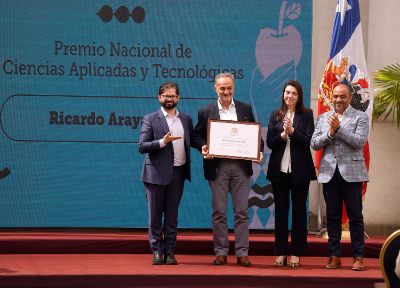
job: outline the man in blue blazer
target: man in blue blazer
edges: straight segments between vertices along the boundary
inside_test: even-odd
[[[323,184],[323,191],[326,204],[327,216],[327,226],[329,241],[330,257],[326,269],[336,269],[341,267],[340,250],[342,206],[344,200],[349,219],[349,226],[351,235],[352,255],[354,260],[352,269],[357,271],[364,270],[363,258],[364,250],[364,224],[362,210],[362,186],[364,182],[369,180],[363,154],[363,148],[369,132],[369,122],[367,114],[351,107],[350,103],[352,98],[349,88],[346,84],[338,84],[333,91],[332,98],[335,111],[326,112],[319,117],[311,141],[311,147],[315,150],[324,149],[319,169],[318,182]]]
[[[180,112],[176,108],[179,101],[179,88],[176,83],[168,82],[160,85],[158,96],[161,107],[158,111],[144,116],[139,141],[139,150],[142,154],[146,153],[141,178],[144,183],[148,205],[148,222],[149,240],[153,255],[153,265],[168,264],[177,264],[174,254],[174,249],[176,241],[178,218],[178,208],[183,192],[185,179],[191,181],[190,166],[190,148],[193,130],[192,120],[190,116]]]

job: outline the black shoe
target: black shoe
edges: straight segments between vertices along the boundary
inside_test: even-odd
[[[159,252],[155,251],[157,252],[153,252],[153,257],[152,264],[155,265],[160,265],[164,264],[163,254]]]
[[[176,259],[175,258],[173,254],[168,254],[167,256],[166,254],[165,260],[165,264],[172,265],[176,265],[178,264]]]

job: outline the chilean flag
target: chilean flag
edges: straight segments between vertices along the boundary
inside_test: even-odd
[[[321,82],[318,92],[318,115],[330,110],[331,105],[333,88],[340,83],[345,83],[351,88],[352,98],[351,104],[353,108],[363,111],[367,113],[371,123],[373,105],[370,85],[370,81],[368,76],[364,50],[358,0],[338,0],[336,10],[331,41],[329,56]],[[369,145],[367,140],[364,149],[364,158],[368,171],[370,160]],[[318,171],[322,154],[322,150],[317,150],[315,156],[315,166]],[[343,212],[342,223],[345,224],[349,221],[343,204]],[[366,181],[363,185],[363,198],[364,198],[367,186]]]

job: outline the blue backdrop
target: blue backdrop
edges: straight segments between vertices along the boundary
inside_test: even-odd
[[[212,85],[215,75],[225,70],[236,75],[235,98],[252,104],[257,120],[262,123],[264,140],[270,113],[279,107],[283,83],[289,79],[297,79],[303,84],[306,104],[309,104],[311,51],[312,1],[242,0],[227,1],[201,0],[108,1],[35,1],[20,1],[0,1],[0,61],[1,65],[0,108],[0,227],[147,227],[147,206],[143,187],[140,178],[143,156],[138,153],[137,143],[142,116],[159,108],[157,98],[158,86],[164,81],[176,81],[181,87],[181,101],[178,108],[190,114],[196,124],[198,108],[217,99]],[[193,182],[186,184],[179,214],[179,227],[194,228],[211,228],[211,197],[208,185],[203,176],[201,156],[193,149]],[[265,176],[268,160],[268,150],[262,165],[254,165],[255,173],[251,181],[251,192],[249,197],[250,227],[272,229],[274,208],[271,191]],[[232,209],[229,205],[229,220],[232,228]]]

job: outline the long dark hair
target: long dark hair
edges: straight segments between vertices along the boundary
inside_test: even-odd
[[[284,100],[284,96],[285,90],[287,86],[292,86],[297,90],[298,96],[298,100],[296,104],[295,111],[296,112],[301,112],[301,113],[305,112],[309,110],[304,106],[303,97],[303,90],[301,85],[298,81],[294,80],[289,80],[284,86],[281,97],[281,105],[280,109],[276,112],[275,116],[275,120],[278,121],[282,121],[285,116],[288,109],[288,108]]]

